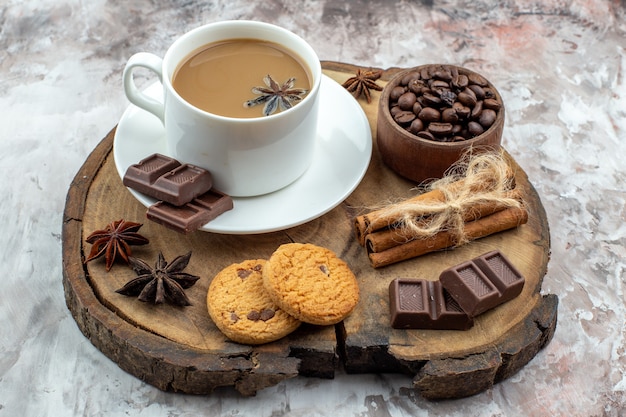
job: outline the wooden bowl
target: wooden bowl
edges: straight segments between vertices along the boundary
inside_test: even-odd
[[[399,73],[390,80],[383,90],[379,102],[377,128],[377,145],[383,161],[386,165],[399,175],[417,183],[423,182],[427,180],[441,178],[448,169],[470,148],[477,150],[498,148],[500,146],[505,118],[505,110],[501,96],[494,86],[482,76],[466,68],[451,65],[437,64],[431,64],[408,69]],[[393,91],[396,87],[404,85],[403,81],[417,73],[423,79],[423,75],[432,74],[442,69],[455,74],[465,75],[468,79],[484,83],[493,99],[499,103],[500,107],[496,112],[495,121],[479,135],[460,141],[441,141],[422,138],[410,132],[393,118],[390,108],[390,103],[395,103]],[[454,84],[464,85],[459,80]]]

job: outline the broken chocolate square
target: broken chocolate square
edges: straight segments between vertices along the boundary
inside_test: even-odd
[[[417,279],[406,279],[398,278],[391,282],[389,289],[391,318],[391,327],[401,329],[428,329],[467,330],[473,326],[473,319],[466,314],[457,303],[443,288],[440,282]]]
[[[469,315],[473,317],[512,299],[521,293],[524,283],[524,278],[499,251],[492,251],[481,256],[448,269],[442,272],[439,279],[444,287],[463,309]]]
[[[177,206],[161,201],[154,204],[148,208],[147,214],[147,218],[178,232],[186,234],[198,229],[221,214],[233,208],[233,201],[230,196],[215,190],[211,190],[194,199],[190,202],[181,206]]]
[[[160,154],[154,154],[128,168],[123,178],[124,185],[149,196],[176,206],[180,206],[191,201],[198,196],[210,190],[212,186],[212,177],[209,171],[193,165],[187,164],[182,165],[174,159]]]

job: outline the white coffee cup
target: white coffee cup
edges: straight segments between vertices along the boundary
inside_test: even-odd
[[[232,196],[239,197],[255,196],[276,191],[292,183],[304,173],[312,161],[315,146],[318,112],[318,98],[322,74],[320,60],[310,45],[294,33],[274,25],[253,21],[223,21],[202,26],[183,35],[172,44],[162,59],[154,54],[143,52],[133,55],[126,64],[123,75],[125,93],[130,102],[156,116],[163,122],[169,155],[184,163],[189,163],[208,169],[212,174],[215,188]],[[172,80],[177,67],[193,53],[205,46],[228,39],[256,39],[276,43],[298,55],[307,67],[312,77],[310,90],[304,99],[289,109],[271,115],[252,118],[240,118],[226,117],[206,112],[188,103],[173,89]],[[157,74],[163,86],[163,101],[156,100],[141,92],[134,83],[133,70],[137,67],[147,68]]]

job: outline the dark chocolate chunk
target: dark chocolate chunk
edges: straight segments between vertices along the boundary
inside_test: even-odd
[[[440,282],[415,279],[406,279],[398,278],[391,282],[389,287],[391,322],[392,328],[405,329],[414,329],[467,330],[473,326],[473,319],[465,313],[452,297],[444,290]]]
[[[473,317],[499,304],[500,295],[496,288],[473,261],[467,261],[441,272],[440,281],[446,289],[468,315]]]
[[[493,251],[476,258],[443,271],[440,276],[440,280],[443,286],[469,316],[474,317],[505,302],[510,300],[520,294],[524,284],[524,278],[499,251]]]
[[[237,272],[238,277],[242,279],[243,280],[249,277],[252,273],[252,271],[248,269],[238,269]]]
[[[193,165],[187,164],[181,165],[178,161],[160,154],[154,154],[127,169],[123,179],[124,185],[149,196],[176,206],[181,206],[211,189],[212,185],[212,177],[209,171]]]
[[[260,313],[259,319],[263,321],[265,321],[269,320],[275,316],[275,311],[271,309],[267,308]]]
[[[501,252],[497,251],[492,251],[475,258],[473,261],[490,280],[496,287],[501,295],[500,303],[503,303],[512,299],[519,295],[523,288],[525,281],[523,276]]]
[[[232,322],[235,323],[239,320],[239,318],[235,312],[231,312],[230,317]]]
[[[247,315],[247,319],[253,321],[257,321],[260,319],[261,315],[261,313],[260,312],[256,310],[251,310]]]
[[[181,165],[177,160],[160,154],[153,154],[128,168],[123,179],[123,184],[140,192],[143,192],[142,189],[149,189],[156,180],[161,176]]]
[[[211,190],[194,199],[190,202],[182,206],[177,206],[161,201],[158,202],[149,207],[147,213],[147,218],[171,229],[183,233],[187,233],[196,230],[221,214],[233,208],[233,201],[231,197],[216,190]]]
[[[209,191],[212,186],[212,177],[209,171],[193,165],[188,164],[184,164],[158,178],[153,185],[154,192],[159,194],[156,198],[176,206],[180,206]]]

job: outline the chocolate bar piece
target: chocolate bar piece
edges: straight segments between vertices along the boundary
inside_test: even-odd
[[[128,168],[124,176],[123,181],[125,186],[135,189],[140,192],[144,189],[149,189],[156,180],[161,176],[181,165],[177,160],[160,154],[153,154]]]
[[[524,278],[499,251],[493,251],[443,271],[440,276],[440,280],[443,286],[469,316],[474,317],[515,297],[521,293],[524,283]]]
[[[445,290],[439,281],[432,281],[417,279],[409,279],[397,278],[391,282],[389,287],[391,322],[391,327],[399,329],[428,329],[467,330],[473,326],[473,319],[464,312],[458,304]]]
[[[187,164],[181,165],[178,161],[160,154],[154,154],[127,169],[123,179],[124,185],[144,194],[177,206],[181,206],[211,189],[212,185],[212,177],[209,171],[193,165]]]
[[[519,295],[523,288],[525,281],[523,276],[501,252],[497,251],[492,251],[475,258],[473,261],[497,288],[501,296],[500,301],[502,303],[509,301]]]
[[[215,190],[211,190],[194,199],[190,202],[181,206],[175,206],[166,202],[160,201],[150,206],[147,211],[147,218],[155,222],[178,232],[186,234],[198,229],[203,225],[214,219],[221,214],[233,208],[233,201],[230,196]]]

